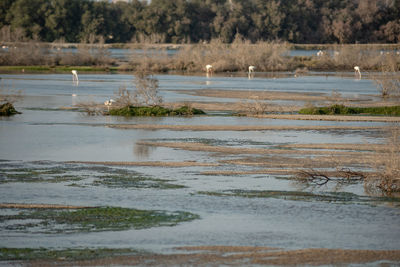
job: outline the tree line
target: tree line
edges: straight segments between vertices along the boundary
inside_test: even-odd
[[[206,42],[219,37],[223,42],[229,43],[239,36],[252,42],[278,40],[296,43],[395,43],[400,42],[400,0],[157,0],[145,1],[133,0],[128,3],[124,2],[110,3],[103,1],[75,0],[0,0],[0,40],[5,41],[19,41],[29,39],[50,42],[56,41],[73,42],[89,42],[104,41],[108,43],[142,42],[165,43],[189,43]]]

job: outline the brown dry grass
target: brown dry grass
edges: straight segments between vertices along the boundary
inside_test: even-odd
[[[285,250],[266,247],[226,246],[198,246],[196,247],[180,247],[175,249],[185,252],[184,253],[156,254],[151,253],[128,256],[118,256],[101,259],[78,261],[32,261],[29,265],[36,266],[108,266],[113,265],[138,266],[219,266],[223,265],[236,266],[273,265],[280,266],[294,266],[300,265],[307,266],[330,265],[362,264],[383,261],[400,262],[400,250],[358,250],[328,249],[316,248],[293,250]]]
[[[321,125],[309,126],[282,126],[260,125],[193,125],[167,125],[145,124],[111,124],[106,126],[111,128],[126,129],[136,129],[159,130],[189,131],[270,131],[298,131],[321,130],[321,131],[328,130],[358,130],[362,131],[371,130],[382,130],[386,127],[370,126],[363,127],[359,126],[325,126]]]
[[[307,155],[311,154],[316,155],[344,155],[359,156],[361,152],[346,152],[338,151],[310,150],[301,150],[279,149],[250,148],[225,147],[209,145],[201,143],[189,142],[148,142],[142,141],[137,143],[140,145],[154,146],[161,147],[167,147],[171,148],[187,150],[192,151],[201,151],[222,153],[231,154],[259,154],[263,155],[274,154],[286,154]],[[369,154],[365,152],[362,152],[363,157]]]

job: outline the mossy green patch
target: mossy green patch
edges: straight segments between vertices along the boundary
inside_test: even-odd
[[[184,106],[177,109],[172,109],[166,108],[159,106],[149,106],[151,107],[143,106],[126,106],[126,107],[115,109],[111,109],[109,112],[110,115],[119,116],[182,116],[199,115],[206,114],[202,110],[188,107]]]
[[[304,108],[299,111],[300,114],[317,115],[351,115],[362,114],[375,115],[396,116],[400,116],[400,106],[396,106],[374,107],[347,107],[343,105],[333,105],[326,107],[318,107]]]
[[[184,188],[185,186],[170,183],[166,180],[158,179],[154,179],[154,178],[137,175],[114,175],[110,176],[105,176],[99,178],[92,183],[95,185],[102,185],[113,188],[146,188],[167,189],[175,189]]]
[[[237,190],[231,190],[215,192],[205,192],[201,191],[200,194],[204,194],[212,196],[232,196],[236,197],[257,198],[271,198],[288,200],[299,201],[320,201],[325,202],[348,203],[361,203],[370,204],[387,202],[394,203],[400,203],[400,198],[382,197],[378,197],[360,196],[353,193],[345,192],[323,192],[317,193],[298,191],[282,191],[264,190],[260,191],[254,190]]]
[[[104,258],[109,257],[132,255],[139,253],[138,251],[130,249],[112,249],[108,248],[88,249],[90,248],[82,249],[78,249],[70,248],[72,249],[54,250],[42,248],[0,248],[0,261],[19,260],[87,260]],[[144,252],[139,252],[142,254]]]
[[[74,210],[64,210],[44,209],[24,210],[16,215],[0,215],[0,222],[5,224],[4,228],[11,231],[41,233],[63,233],[109,231],[117,231],[131,229],[141,229],[162,226],[173,226],[181,222],[189,221],[200,218],[199,216],[188,212],[180,211],[171,212],[152,210],[143,210],[115,207],[98,207],[94,208],[86,208]]]

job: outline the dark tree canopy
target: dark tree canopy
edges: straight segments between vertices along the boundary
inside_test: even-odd
[[[219,38],[224,42],[232,42],[238,35],[253,42],[278,39],[295,43],[367,43],[378,42],[395,43],[400,42],[400,0],[173,0],[157,0],[147,1],[133,0],[128,3],[124,2],[110,3],[106,1],[74,0],[0,0],[0,37],[2,41],[10,41],[12,33],[18,33],[19,37],[51,42],[57,40],[69,42],[88,42],[101,39],[108,43],[117,42],[142,41],[180,43],[208,41],[214,38]]]

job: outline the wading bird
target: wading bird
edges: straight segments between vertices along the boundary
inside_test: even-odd
[[[211,74],[213,71],[213,66],[208,64],[207,66],[206,64],[206,70],[207,74]]]
[[[109,112],[109,110],[112,105],[114,101],[115,103],[115,100],[111,99],[108,100],[104,102],[104,105],[107,106],[108,110]]]
[[[248,69],[249,74],[252,73],[254,73],[255,69],[255,66],[249,66]]]
[[[354,67],[355,73],[356,76],[358,74],[360,79],[361,79],[361,75],[360,68],[359,66],[356,66]]]
[[[319,57],[324,55],[324,52],[320,50],[317,52],[317,56]]]
[[[72,72],[72,77],[73,81],[78,83],[79,82],[78,77],[77,71],[75,70],[70,71]]]

